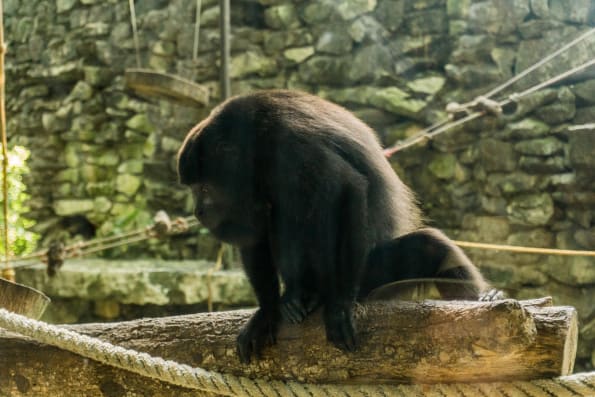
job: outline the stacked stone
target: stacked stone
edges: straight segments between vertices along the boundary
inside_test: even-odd
[[[448,229],[450,235],[465,240],[526,246],[587,250],[595,249],[595,133],[595,80],[588,73],[523,98],[500,119],[483,119],[440,137],[427,148],[414,150],[395,159],[423,201],[430,217],[439,226]],[[453,47],[444,69],[450,89],[444,96],[444,100],[469,100],[519,73],[593,26],[595,9],[590,1],[447,1],[447,11]],[[585,326],[581,330],[578,366],[590,368],[595,364],[595,353],[592,346],[595,339],[595,265],[593,258],[577,256],[569,257],[508,254],[490,251],[469,251],[490,279],[519,298],[552,295],[556,301],[575,305]],[[500,98],[521,91],[591,59],[595,51],[594,39],[579,44],[495,97]]]
[[[232,2],[232,93],[237,94],[264,88],[293,88],[319,94],[352,110],[376,130],[385,145],[390,145],[447,116],[443,109],[450,101],[466,102],[510,78],[595,25],[595,7],[590,0],[249,0]],[[23,144],[32,151],[28,181],[31,213],[46,240],[56,235],[66,219],[81,215],[101,235],[145,225],[156,210],[164,209],[172,215],[189,215],[192,206],[186,191],[176,184],[175,153],[189,127],[208,114],[209,109],[185,107],[165,102],[146,102],[134,97],[123,85],[124,68],[137,66],[127,2],[112,0],[5,0],[7,38],[10,45],[7,67],[9,132],[13,143]],[[595,249],[595,151],[595,79],[585,73],[524,98],[500,118],[486,117],[394,155],[391,161],[398,174],[415,190],[430,221],[456,238],[509,244],[578,249]],[[157,71],[173,73],[209,87],[213,105],[219,101],[219,1],[203,0],[198,59],[193,60],[195,0],[155,0],[137,2],[141,65]],[[469,251],[498,287],[508,287],[516,297],[552,294],[558,303],[577,305],[582,323],[580,357],[585,363],[595,341],[595,265],[586,257],[550,257]],[[212,257],[217,245],[206,236],[190,234],[166,243],[153,242],[126,251],[132,257],[145,256],[171,258]],[[584,41],[498,95],[497,100],[518,92],[594,57],[595,40]]]
[[[114,259],[72,259],[62,268],[59,276],[48,280],[45,269],[41,266],[19,270],[19,282],[40,290],[52,298],[52,303],[44,313],[42,320],[58,324],[98,321],[130,320],[136,318],[178,314],[182,311],[187,313],[206,311],[209,299],[216,309],[222,310],[255,306],[256,301],[249,283],[240,269],[211,273],[212,263],[204,260],[163,261],[152,259],[125,261]]]
[[[10,55],[7,59],[7,85],[9,132],[12,144],[21,144],[31,150],[29,165],[31,172],[26,181],[31,196],[29,217],[38,221],[35,230],[43,236],[42,246],[54,238],[71,238],[78,234],[88,237],[95,235],[100,237],[143,227],[152,222],[152,214],[163,208],[174,215],[186,215],[188,206],[184,190],[177,186],[173,158],[185,130],[204,114],[196,115],[197,109],[173,109],[165,102],[162,107],[135,97],[124,86],[124,67],[135,67],[135,53],[127,3],[118,1],[68,0],[26,2],[15,0],[6,3],[6,35],[9,39]],[[177,36],[170,31],[186,14],[181,11],[190,6],[190,2],[177,2],[161,10],[138,8],[142,62],[161,72],[175,66]],[[132,257],[142,253],[167,257],[198,256],[196,240],[200,240],[205,255],[212,256],[215,246],[213,239],[194,235],[178,241],[174,248],[155,240],[136,248],[112,251],[112,256],[118,256],[127,251]],[[169,128],[179,134],[172,136],[164,134]],[[162,32],[162,21],[167,21],[166,31]]]

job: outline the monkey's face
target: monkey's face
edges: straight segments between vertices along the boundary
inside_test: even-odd
[[[226,195],[222,193],[220,189],[213,185],[208,183],[195,183],[190,186],[194,201],[194,216],[207,228],[213,230],[220,226],[225,220],[226,216],[230,211],[232,204],[227,202]]]
[[[186,139],[178,155],[178,170],[181,182],[191,188],[195,206],[194,213],[198,220],[219,239],[237,245],[252,244],[262,236],[266,222],[262,202],[256,195],[256,180],[250,145],[243,144],[238,137],[238,129],[221,128],[220,123],[204,124],[201,129],[191,131],[192,136]]]
[[[199,221],[218,239],[239,246],[251,245],[260,240],[263,234],[266,216],[263,210],[250,199],[243,200],[240,192],[234,189],[226,190],[225,187],[210,183],[195,183],[190,186],[192,191],[195,205],[194,214]]]

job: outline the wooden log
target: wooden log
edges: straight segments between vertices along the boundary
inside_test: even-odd
[[[15,313],[20,314],[35,319],[40,318],[50,301],[48,297],[41,292],[33,288],[4,279],[0,277],[0,308],[4,308]]]
[[[261,360],[248,365],[240,364],[235,353],[235,339],[239,328],[251,316],[252,310],[209,313],[115,323],[76,325],[68,328],[123,346],[198,367],[232,374],[270,379],[291,379],[312,383],[439,383],[526,380],[571,374],[576,351],[577,333],[577,313],[572,307],[551,307],[547,299],[531,301],[506,300],[494,302],[447,302],[441,301],[373,303],[360,307],[357,313],[360,343],[359,350],[354,353],[343,353],[326,343],[320,312],[298,325],[282,325],[276,346],[266,349]],[[32,395],[68,396],[75,389],[81,395],[181,395],[192,395],[190,391],[102,365],[70,353],[36,343],[13,334],[0,333],[0,397],[6,390],[9,396]]]

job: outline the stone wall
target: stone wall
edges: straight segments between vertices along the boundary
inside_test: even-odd
[[[214,310],[228,310],[255,306],[256,301],[248,281],[242,270],[213,271],[214,263],[203,260],[169,261],[157,260],[132,260],[74,259],[66,262],[58,276],[50,278],[41,264],[25,268],[19,270],[17,276],[19,282],[42,291],[51,298],[51,303],[43,314],[42,321],[61,324],[68,323],[122,321],[145,317],[154,317],[207,311],[210,303]]]
[[[307,90],[346,106],[375,128],[385,145],[389,145],[446,116],[443,109],[449,101],[465,102],[506,80],[594,25],[595,6],[591,0],[366,0],[332,1],[245,0],[232,3],[232,92],[236,94],[262,88],[281,87]],[[32,196],[30,216],[38,221],[37,229],[47,240],[63,233],[100,236],[145,225],[158,208],[175,215],[188,215],[191,208],[187,192],[176,183],[174,156],[187,130],[210,110],[178,106],[164,101],[151,103],[134,97],[124,86],[123,71],[136,63],[127,2],[91,0],[13,0],[5,2],[7,40],[10,46],[7,62],[8,119],[11,142],[22,144],[32,150],[28,188]],[[430,223],[444,229],[452,238],[495,243],[591,250],[595,249],[595,80],[592,73],[584,73],[525,98],[500,118],[486,117],[441,135],[431,142],[396,153],[391,160],[397,173],[416,191]],[[209,87],[213,105],[218,102],[218,8],[215,0],[203,0],[199,58],[192,61],[194,0],[144,0],[137,3],[142,65],[155,70],[171,72]],[[595,361],[595,261],[586,257],[555,257],[468,250],[494,284],[518,298],[552,294],[557,303],[577,306],[581,321],[580,363],[584,367]],[[179,258],[212,257],[216,244],[202,233],[191,233],[166,243],[153,241],[111,255]],[[520,91],[594,57],[595,39],[577,46],[505,91],[506,95]]]

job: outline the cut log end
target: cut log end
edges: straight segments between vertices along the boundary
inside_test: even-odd
[[[50,301],[48,297],[39,291],[30,287],[0,278],[0,307],[19,314],[35,319],[40,318]]]
[[[578,315],[576,311],[573,311],[571,318],[569,321],[568,330],[566,340],[564,344],[563,355],[562,367],[561,372],[564,375],[573,373],[574,366],[578,343]]]

